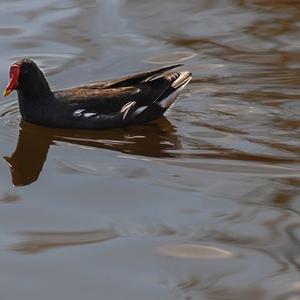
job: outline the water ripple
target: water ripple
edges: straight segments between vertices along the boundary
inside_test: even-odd
[[[69,232],[23,232],[22,235],[27,241],[19,243],[10,248],[13,250],[22,252],[26,254],[35,254],[53,248],[69,246],[97,243],[113,239],[118,237],[118,234],[112,229],[103,229],[99,230],[87,231],[73,232],[75,231]]]
[[[169,52],[165,54],[161,54],[157,56],[150,58],[146,59],[145,62],[155,64],[170,64],[179,63],[192,58],[196,56],[198,54],[196,53],[184,51],[179,51],[177,52],[172,52],[174,53]]]
[[[1,140],[12,143],[14,141],[17,134],[17,131],[19,127],[19,114],[18,103],[14,100],[9,100],[1,104],[0,107],[0,132]]]
[[[106,299],[261,299],[290,300],[299,298],[299,254],[300,232],[299,226],[300,164],[299,149],[300,71],[299,38],[300,10],[299,1],[262,0],[232,1],[111,0],[44,0],[4,0],[0,2],[1,70],[2,82],[6,83],[9,63],[28,55],[42,67],[54,89],[62,88],[96,80],[116,77],[148,68],[150,64],[185,63],[185,68],[193,73],[193,79],[163,119],[143,126],[95,132],[46,128],[21,121],[15,94],[0,102],[0,149],[6,156],[0,163],[0,184],[1,266],[5,273],[1,278],[0,286],[3,297],[33,299],[40,294],[45,298],[86,299],[101,295]],[[98,225],[105,220],[114,226]],[[26,259],[23,254],[37,254]]]
[[[247,163],[243,163],[236,161],[226,162],[221,160],[214,162],[201,161],[200,159],[194,160],[187,160],[165,160],[165,163],[171,165],[184,167],[203,171],[207,171],[221,173],[231,173],[241,175],[272,178],[296,178],[300,177],[300,168],[295,167],[275,166],[264,164]]]
[[[59,53],[58,54],[52,53],[45,53],[41,54],[32,52],[31,54],[30,52],[24,57],[29,57],[37,63],[45,73],[47,75],[53,75],[58,73],[65,69],[66,67],[76,59],[76,55]],[[10,59],[12,63],[21,57],[13,57]]]
[[[158,252],[165,255],[180,258],[203,259],[217,259],[231,257],[232,253],[228,251],[214,247],[206,245],[190,244],[170,244],[172,245],[167,245],[161,246],[158,248]]]

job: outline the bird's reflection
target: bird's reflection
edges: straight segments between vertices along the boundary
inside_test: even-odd
[[[121,152],[150,157],[173,157],[172,150],[176,150],[181,148],[181,144],[177,136],[175,127],[165,118],[162,118],[158,121],[141,126],[137,126],[120,129],[114,129],[102,131],[69,130],[48,128],[38,126],[22,121],[20,123],[19,137],[15,151],[10,157],[4,157],[10,168],[13,186],[22,186],[30,184],[37,180],[46,160],[50,146],[58,142],[63,142],[85,146],[107,149]]]

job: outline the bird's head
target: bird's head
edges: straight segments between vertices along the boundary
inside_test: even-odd
[[[9,81],[3,93],[3,96],[8,96],[12,91],[20,89],[24,87],[24,85],[25,85],[30,88],[31,82],[32,81],[33,81],[39,76],[41,72],[37,65],[30,59],[25,58],[27,59],[21,59],[17,61],[10,66],[9,77]]]

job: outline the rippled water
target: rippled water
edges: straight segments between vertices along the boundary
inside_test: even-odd
[[[1,273],[0,282],[1,300],[30,299],[229,299],[300,299],[300,217],[300,1],[258,0],[239,1],[119,0],[44,0],[2,0],[0,4],[0,65],[1,89],[6,84],[9,64],[19,57],[28,56],[36,60],[46,73],[52,87],[58,89],[100,79],[111,78],[172,63],[182,62],[195,76],[165,118],[147,125],[96,132],[56,130],[21,122],[15,94],[0,103],[0,153],[3,158],[0,163],[0,257]]]

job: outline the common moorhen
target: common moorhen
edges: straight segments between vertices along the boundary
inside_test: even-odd
[[[9,75],[9,82],[4,92],[4,96],[9,95],[13,90],[17,90],[20,110],[23,119],[28,122],[51,127],[89,129],[101,129],[113,127],[119,127],[146,122],[159,118],[173,103],[178,95],[192,78],[191,73],[187,71],[179,72],[167,72],[181,65],[174,65],[150,71],[134,74],[113,80],[98,82],[58,91],[52,91],[43,73],[31,59],[21,59],[11,65]]]

